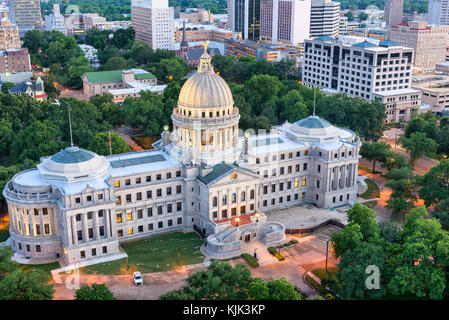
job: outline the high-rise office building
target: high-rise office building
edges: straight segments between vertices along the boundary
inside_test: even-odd
[[[428,7],[428,23],[432,25],[449,25],[449,0],[429,0]]]
[[[254,41],[258,41],[260,38],[260,28],[261,0],[228,0],[228,21],[229,29],[235,32],[241,32],[243,39],[248,39]]]
[[[12,25],[9,19],[9,12],[8,8],[2,7],[0,10],[0,51],[6,50],[17,49],[21,48],[19,33],[17,25]]]
[[[403,14],[403,0],[386,0],[384,10],[384,19],[386,23],[387,26],[391,26],[399,24],[402,22]]]
[[[304,43],[305,39],[309,38],[311,0],[260,0],[260,38],[263,40],[269,40],[274,43],[281,42],[295,44],[295,45]]]
[[[41,16],[40,1],[32,0],[9,0],[10,16],[11,23],[18,25],[19,33],[20,37],[23,37],[27,31],[41,28]]]
[[[340,27],[340,3],[327,0],[312,0],[311,5],[310,30],[310,37],[316,37],[324,35],[328,36],[335,37],[339,35]]]
[[[174,11],[173,7],[168,7],[168,0],[133,0],[131,7],[131,19],[132,25],[135,30],[135,39],[141,41],[145,42],[154,49],[158,49],[174,50],[174,42],[175,38],[174,31]]]
[[[431,72],[435,70],[435,66],[437,63],[444,62],[446,58],[446,52],[448,40],[449,26],[438,26],[430,25],[426,22],[414,22],[402,23],[398,25],[392,26],[390,33],[390,40],[415,49],[415,53],[414,66],[424,72]]]
[[[414,50],[390,41],[367,40],[363,38],[343,36],[336,38],[322,36],[311,40],[306,40],[304,52],[303,81],[306,86],[322,88],[331,93],[342,93],[370,101],[379,98],[386,106],[387,122],[408,122],[414,110],[419,109],[421,104],[421,92],[411,88],[411,84]]]

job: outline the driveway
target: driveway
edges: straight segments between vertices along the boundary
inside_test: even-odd
[[[326,253],[326,240],[335,232],[341,230],[331,225],[330,227],[322,229],[307,237],[299,239],[301,242],[293,246],[282,248],[281,252],[287,259],[283,261],[278,261],[255,268],[249,267],[252,272],[252,277],[260,277],[265,280],[276,279],[283,277],[289,282],[293,283],[303,292],[312,297],[317,296],[315,291],[304,282],[303,277],[307,272],[315,268],[325,267]],[[96,283],[105,283],[117,299],[130,300],[155,300],[162,294],[182,287],[188,275],[205,267],[201,265],[196,265],[193,267],[185,268],[181,270],[147,274],[143,275],[144,281],[144,285],[140,287],[135,287],[132,279],[132,275],[101,276],[93,275],[80,275],[80,285]],[[55,291],[54,299],[73,299],[75,291],[75,289],[68,289],[64,283],[69,275],[61,275],[61,284],[55,284]],[[336,265],[337,261],[329,255],[328,266],[331,267]],[[247,265],[246,261],[241,259],[229,261],[232,264],[243,263]]]

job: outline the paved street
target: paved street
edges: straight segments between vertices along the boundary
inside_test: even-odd
[[[286,257],[285,261],[279,262],[279,261],[256,268],[250,268],[254,277],[260,277],[266,280],[272,278],[277,279],[284,277],[290,282],[295,284],[300,290],[309,295],[316,296],[316,292],[306,284],[303,279],[304,274],[315,268],[321,267],[325,267],[326,240],[333,233],[339,230],[338,228],[331,226],[305,238],[300,239],[301,243],[290,247],[282,248],[281,253]],[[184,283],[184,279],[191,273],[200,269],[202,267],[197,267],[191,270],[182,270],[148,274],[144,274],[144,285],[141,287],[135,287],[133,283],[131,275],[104,276],[88,275],[80,274],[80,285],[95,283],[106,283],[110,289],[118,299],[136,300],[143,299],[156,299],[162,294],[172,290],[180,288]],[[73,299],[75,290],[66,288],[65,284],[55,284],[55,299]],[[336,260],[329,256],[328,266],[336,266]],[[243,263],[247,264],[243,259],[231,261],[232,264]],[[63,282],[67,279],[67,274],[61,277]]]

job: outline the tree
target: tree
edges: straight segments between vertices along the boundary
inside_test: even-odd
[[[418,191],[420,198],[424,200],[427,207],[433,204],[437,204],[441,201],[449,198],[449,159],[444,159],[436,166],[432,168],[423,176],[417,178],[417,184],[421,187]]]
[[[105,156],[110,154],[109,145],[109,132],[100,132],[95,135],[89,145],[88,149],[100,155],[104,155]],[[113,131],[110,135],[111,139],[112,154],[117,154],[130,152],[131,150],[125,140]]]
[[[362,21],[366,21],[369,17],[369,15],[367,14],[368,13],[362,12],[358,15],[359,20]]]
[[[375,172],[376,161],[382,162],[385,162],[386,157],[390,154],[388,152],[390,148],[390,146],[384,143],[374,142],[370,143],[364,143],[361,148],[360,151],[360,155],[368,160],[373,162],[373,175]]]
[[[406,159],[402,154],[390,151],[388,151],[383,162],[380,165],[388,171],[390,171],[394,168],[401,168],[407,166]]]
[[[2,93],[6,94],[8,93],[10,88],[14,86],[14,83],[9,82],[5,82],[2,84],[1,91]]]
[[[427,138],[425,133],[419,132],[415,132],[410,135],[410,138],[403,136],[400,137],[399,141],[402,145],[410,154],[410,164],[414,167],[416,160],[422,157],[427,154],[435,152],[437,146],[435,141],[429,138]]]
[[[248,299],[248,286],[252,280],[250,271],[244,264],[239,264],[234,267],[227,263],[220,263],[216,260],[212,260],[212,262],[207,269],[198,271],[192,274],[186,279],[187,285],[182,288],[160,296],[159,299],[164,300],[169,300],[175,298],[187,297],[196,300],[244,300]]]
[[[270,279],[270,281],[265,281],[260,278],[254,278],[249,284],[248,290],[248,294],[250,299],[257,300],[302,300],[302,296],[295,289],[294,285],[288,282],[283,278],[276,280]]]
[[[115,300],[115,298],[113,294],[108,288],[105,284],[100,284],[94,283],[90,286],[86,285],[83,285],[80,289],[76,290],[75,295],[75,300]]]
[[[377,216],[376,212],[369,208],[361,204],[357,203],[351,208],[347,212],[347,218],[349,224],[358,224],[361,228],[360,230],[363,236],[363,240],[376,239],[379,235],[380,230],[378,225],[376,221],[376,216]]]
[[[60,140],[62,132],[60,130],[55,124],[48,120],[44,120],[43,122],[39,121],[35,121],[29,126],[19,131],[12,145],[12,148],[20,161],[24,161],[26,159],[37,161],[43,156],[51,155],[64,148],[68,144],[61,141]]]
[[[2,246],[0,248],[0,300],[52,300],[54,291],[53,284],[48,284],[48,276],[40,270],[26,272],[18,269],[18,264],[10,259],[14,253],[10,247]]]
[[[352,11],[349,11],[345,13],[344,16],[348,18],[348,21],[352,21],[356,18],[355,17]]]
[[[12,128],[12,123],[5,119],[1,119],[3,120],[0,120],[0,152],[2,152],[4,156],[4,165],[7,166],[7,157],[10,151],[10,148],[15,136],[15,134]]]
[[[122,57],[111,57],[103,66],[103,70],[124,70],[129,69],[133,66],[132,62]]]
[[[342,299],[377,299],[382,297],[386,292],[384,283],[386,279],[383,277],[387,256],[382,245],[374,243],[361,242],[353,249],[345,252],[340,259],[339,268],[340,271],[337,274],[337,282],[330,280],[329,283],[330,288],[338,293],[338,296]],[[367,288],[366,281],[368,276],[366,272],[368,266],[374,266],[372,265],[379,267],[380,281],[379,290],[371,290]]]

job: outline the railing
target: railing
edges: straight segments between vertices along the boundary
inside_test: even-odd
[[[49,192],[41,193],[22,193],[15,191],[11,190],[12,188],[12,184],[13,183],[9,182],[6,189],[5,188],[6,196],[8,197],[17,199],[22,200],[47,200],[56,199],[56,197],[53,193]]]
[[[224,123],[230,121],[235,121],[239,119],[241,115],[237,112],[231,115],[211,118],[198,118],[190,116],[186,116],[179,113],[173,113],[172,118],[173,120],[186,121],[192,122],[197,121],[202,122],[200,123],[217,124]]]
[[[312,233],[328,225],[336,226],[337,227],[343,229],[345,225],[342,223],[338,221],[330,219],[316,226],[308,228],[292,229],[285,229],[285,233],[288,234],[307,234]]]

